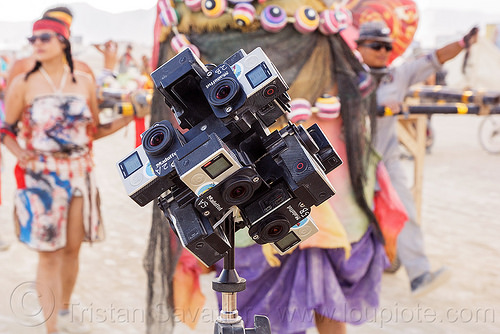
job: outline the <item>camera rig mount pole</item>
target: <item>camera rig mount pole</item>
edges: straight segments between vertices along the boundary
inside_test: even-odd
[[[222,293],[222,307],[217,321],[226,324],[237,323],[241,320],[236,307],[236,294],[246,289],[246,279],[239,277],[239,276],[235,268],[235,252],[234,248],[235,238],[235,224],[233,215],[231,214],[224,220],[224,232],[231,246],[223,260],[224,262],[224,267],[219,276],[219,277],[213,280],[212,285],[213,290]]]
[[[214,334],[271,334],[270,323],[267,317],[259,315],[254,315],[254,328],[249,328],[245,329],[242,319],[239,315],[237,309],[237,302],[236,294],[246,289],[246,279],[239,277],[235,267],[235,253],[234,249],[235,239],[235,224],[233,215],[231,214],[224,220],[224,231],[231,246],[223,260],[224,262],[224,267],[219,276],[211,282],[213,290],[221,293],[222,297],[221,310],[219,316],[216,321],[214,327]]]

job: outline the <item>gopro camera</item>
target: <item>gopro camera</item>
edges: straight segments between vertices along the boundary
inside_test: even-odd
[[[240,49],[219,65],[204,65],[188,47],[150,74],[156,86],[173,112],[180,127],[189,130],[183,133],[166,120],[158,122],[142,134],[142,145],[117,163],[126,190],[130,197],[141,206],[155,199],[183,245],[206,265],[210,266],[223,257],[231,247],[220,225],[234,207],[239,209],[241,220],[235,229],[247,227],[250,237],[258,244],[271,243],[283,253],[288,251],[317,231],[313,222],[309,219],[311,207],[319,205],[336,193],[325,174],[343,163],[318,125],[306,128],[289,123],[281,129],[270,132],[268,126],[290,111],[288,86],[274,65],[259,47],[248,54]]]
[[[273,247],[277,250],[280,255],[283,255],[297,247],[301,241],[305,240],[319,231],[311,216],[305,218],[295,225],[291,227],[289,232],[281,239],[273,243]]]

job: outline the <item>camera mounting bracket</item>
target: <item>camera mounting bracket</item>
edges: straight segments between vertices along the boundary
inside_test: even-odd
[[[242,320],[237,311],[236,294],[246,289],[246,280],[239,276],[235,268],[235,252],[234,248],[235,238],[235,224],[233,215],[231,213],[224,221],[224,231],[228,239],[231,246],[224,258],[224,267],[218,278],[214,279],[212,283],[212,290],[222,293],[222,301],[220,314],[215,323],[214,328],[214,334],[271,334],[270,322],[266,316],[258,315],[254,315],[254,328],[245,328]]]

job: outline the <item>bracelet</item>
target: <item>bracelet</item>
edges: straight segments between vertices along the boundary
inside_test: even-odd
[[[0,142],[4,143],[3,142],[6,135],[7,135],[16,140],[17,134],[18,131],[17,126],[11,124],[5,123],[4,123],[2,127],[0,129]]]

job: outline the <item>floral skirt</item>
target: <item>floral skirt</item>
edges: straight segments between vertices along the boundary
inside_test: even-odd
[[[335,320],[352,324],[362,324],[373,317],[378,306],[383,270],[388,264],[383,245],[375,238],[371,226],[361,239],[353,244],[350,258],[346,260],[344,250],[339,248],[333,249],[310,248],[301,250],[296,248],[291,254],[280,257],[281,267],[270,267],[263,254],[259,245],[236,249],[235,258],[237,273],[247,281],[246,290],[237,294],[237,309],[244,322],[246,327],[253,327],[254,315],[266,315],[270,320],[272,333],[304,333],[307,329],[315,326],[314,313]],[[218,261],[217,268],[219,272],[222,268],[222,261]],[[219,305],[222,297],[218,293]]]
[[[104,239],[104,234],[100,211],[100,201],[94,173],[91,167],[87,157],[78,159],[52,161],[52,165],[58,167],[46,169],[53,166],[46,161],[38,162],[23,170],[16,166],[16,177],[18,185],[15,196],[15,215],[17,226],[17,231],[19,239],[30,247],[39,251],[53,251],[65,247],[66,243],[68,210],[73,196],[83,196],[83,219],[85,235],[85,241],[96,241]]]

